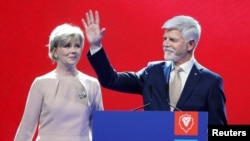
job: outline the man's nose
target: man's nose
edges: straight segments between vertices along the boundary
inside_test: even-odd
[[[169,40],[167,39],[163,41],[163,46],[169,46]]]

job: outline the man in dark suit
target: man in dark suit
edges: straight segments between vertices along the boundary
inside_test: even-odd
[[[204,111],[208,112],[208,124],[213,125],[227,125],[226,107],[225,105],[226,99],[224,94],[223,83],[221,76],[204,67],[198,63],[194,56],[194,52],[200,38],[201,28],[198,22],[193,18],[189,16],[176,16],[165,22],[162,27],[164,29],[163,40],[164,61],[149,62],[148,65],[137,72],[118,72],[113,69],[110,63],[101,43],[106,28],[100,28],[99,15],[97,11],[94,12],[90,11],[86,13],[86,20],[82,19],[87,39],[90,45],[90,50],[87,55],[90,62],[97,74],[99,80],[103,87],[114,90],[128,93],[141,94],[145,105],[143,110],[158,110],[173,111],[177,110],[188,111]],[[172,86],[177,81],[173,76],[178,76],[178,85]],[[177,67],[181,68],[180,72],[175,71]],[[171,91],[174,90],[179,90],[179,92]]]

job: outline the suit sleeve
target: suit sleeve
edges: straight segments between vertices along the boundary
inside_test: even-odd
[[[226,125],[227,125],[226,109],[225,107],[226,99],[224,94],[223,85],[223,81],[221,77],[220,76],[216,76],[217,80],[214,84],[214,85],[211,89],[209,93],[210,93],[208,99],[208,104],[209,120],[209,124]]]
[[[94,69],[97,75],[99,81],[103,87],[114,90],[122,92],[133,93],[141,93],[142,86],[143,84],[142,75],[141,73],[129,72],[118,72],[112,67],[106,54],[103,48],[101,50],[92,55],[91,56],[89,51],[87,55],[87,56],[90,63]],[[142,71],[141,71],[139,72],[144,72]]]

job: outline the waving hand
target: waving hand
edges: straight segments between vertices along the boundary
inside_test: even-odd
[[[90,45],[90,48],[93,49],[101,47],[101,43],[104,33],[106,29],[104,28],[100,29],[100,20],[98,11],[95,11],[94,15],[91,9],[89,12],[86,12],[86,20],[84,19],[82,19],[82,22],[85,29],[85,33],[88,41]]]

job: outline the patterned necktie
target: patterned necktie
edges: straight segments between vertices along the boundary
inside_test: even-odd
[[[182,70],[182,68],[178,66],[175,66],[174,68],[175,74],[172,82],[170,82],[169,92],[170,100],[170,104],[174,106],[170,106],[171,111],[174,111],[174,107],[175,107],[181,94],[181,82],[180,73]]]

